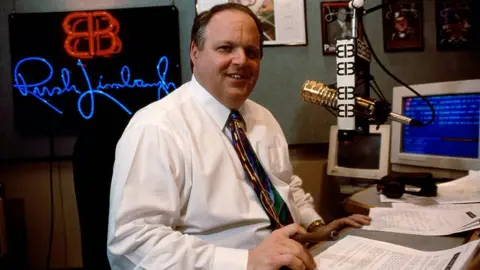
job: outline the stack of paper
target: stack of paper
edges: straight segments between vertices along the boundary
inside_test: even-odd
[[[453,181],[444,183],[438,185],[438,195],[432,198],[440,204],[474,203],[480,203],[480,176],[479,172],[474,171],[470,171],[468,175]]]
[[[317,264],[317,270],[325,270],[329,269],[333,270],[354,269],[359,270],[363,269],[376,270],[393,269],[397,270],[436,269],[463,269],[468,265],[478,248],[480,240],[472,241],[466,244],[451,249],[439,251],[422,251],[409,248],[380,241],[348,235],[314,258]]]
[[[445,204],[477,203],[480,203],[480,172],[476,171],[470,171],[467,176],[449,182],[443,183],[438,185],[437,196],[435,197],[425,197],[408,194],[404,194],[401,198],[395,199],[388,198],[382,194],[380,194],[380,198],[381,202],[402,203],[409,203],[421,205],[436,204],[434,203]]]
[[[480,208],[480,204],[437,204],[423,205],[408,203],[392,203],[392,208],[399,209],[440,209],[461,210],[468,210],[474,208]]]
[[[478,206],[467,209],[446,209],[436,208],[432,209],[416,208],[408,208],[404,209],[398,208],[383,208],[377,207],[370,209],[370,216],[372,219],[370,225],[364,226],[361,229],[368,230],[394,232],[400,233],[437,236],[454,234],[459,232],[468,231],[473,229],[480,228],[480,209]]]
[[[363,229],[427,235],[446,235],[470,230],[480,228],[480,172],[476,171],[469,171],[469,175],[450,182],[444,183],[438,185],[438,195],[435,197],[425,197],[406,194],[398,199],[389,199],[382,195],[380,196],[381,202],[392,202],[392,208],[373,208],[369,211],[372,222],[370,226],[364,226]]]

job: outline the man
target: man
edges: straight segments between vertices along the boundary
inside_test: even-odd
[[[108,244],[108,256],[113,269],[278,269],[285,266],[295,269],[313,269],[315,264],[309,251],[290,237],[305,233],[305,226],[312,230],[339,229],[345,225],[360,226],[368,223],[369,217],[357,216],[336,220],[326,227],[321,226],[321,218],[314,210],[311,197],[301,189],[301,180],[292,174],[287,145],[280,126],[266,109],[248,99],[257,81],[262,53],[261,24],[249,8],[231,3],[217,6],[197,16],[192,27],[190,53],[193,70],[192,79],[166,97],[139,111],[132,119],[118,143],[112,183]],[[258,158],[257,165],[250,161],[254,156]],[[256,152],[242,151],[250,147]]]
[[[352,30],[351,23],[346,21],[347,15],[347,10],[344,8],[340,8],[337,13],[337,20],[333,22],[328,24],[328,42],[330,46],[334,46],[335,48],[336,42],[339,38],[340,39],[351,37],[352,33]]]

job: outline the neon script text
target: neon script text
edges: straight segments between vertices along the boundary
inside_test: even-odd
[[[54,75],[54,69],[50,63],[45,59],[40,57],[29,57],[23,59],[17,63],[14,69],[14,89],[18,90],[22,96],[32,96],[59,114],[63,114],[63,111],[48,100],[48,97],[59,96],[69,93],[78,95],[77,108],[80,115],[85,119],[89,119],[93,116],[95,109],[95,100],[96,96],[102,96],[109,99],[130,115],[132,113],[125,105],[110,94],[104,91],[111,89],[122,89],[127,88],[131,89],[140,88],[157,88],[157,98],[160,99],[162,92],[168,95],[170,91],[176,88],[175,83],[166,81],[166,77],[168,69],[168,58],[164,57],[160,58],[156,66],[158,81],[152,82],[146,82],[142,79],[131,78],[129,66],[123,66],[120,72],[120,82],[110,83],[102,83],[103,76],[99,76],[98,80],[96,85],[92,85],[91,79],[84,65],[80,59],[77,61],[77,65],[80,69],[88,89],[83,91],[70,81],[70,76],[71,72],[65,68],[61,68],[61,86],[48,86]],[[35,82],[27,81],[27,76],[21,72],[24,67],[33,63],[44,67],[47,75],[45,79]],[[37,69],[40,74],[43,74]]]

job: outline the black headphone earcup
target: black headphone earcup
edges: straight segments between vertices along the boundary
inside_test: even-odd
[[[384,183],[384,187],[382,191],[382,192],[386,197],[390,198],[394,198],[396,199],[402,197],[405,191],[405,186],[403,183],[393,180],[391,180]]]

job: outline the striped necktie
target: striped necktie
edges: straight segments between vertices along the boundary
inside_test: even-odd
[[[265,172],[241,126],[244,122],[240,113],[236,110],[232,110],[228,122],[228,127],[231,132],[233,145],[245,171],[246,175],[266,212],[270,220],[273,231],[287,225],[293,223],[293,219],[287,206],[271,182],[266,172]]]

